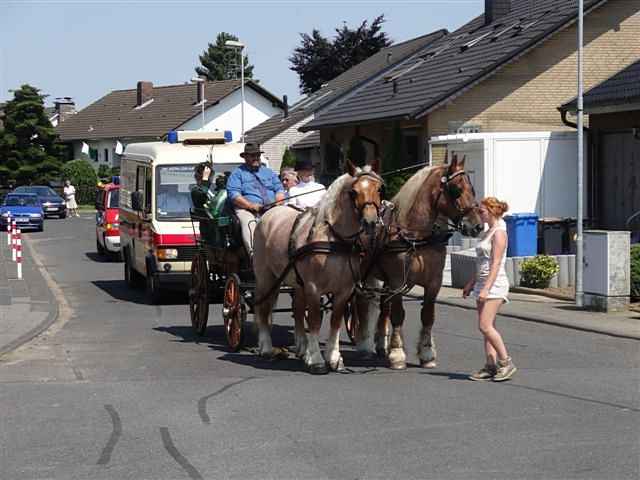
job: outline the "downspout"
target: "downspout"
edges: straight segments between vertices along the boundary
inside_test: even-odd
[[[597,201],[599,192],[595,180],[597,178],[597,164],[599,160],[595,146],[595,140],[592,129],[587,127],[583,127],[583,131],[587,133],[587,150],[589,153],[587,187],[589,193],[587,207],[587,216],[589,220],[589,228],[594,228],[596,225],[595,220],[595,216],[597,205]],[[568,110],[559,108],[561,115],[561,120],[564,125],[570,128],[577,130],[578,127],[576,123],[572,122],[567,118]]]

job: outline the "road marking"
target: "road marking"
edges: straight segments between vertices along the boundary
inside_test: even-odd
[[[104,405],[105,408],[110,416],[113,427],[111,435],[96,465],[105,465],[109,463],[111,458],[112,453],[122,433],[122,426],[120,418],[115,408],[111,405]]]
[[[198,471],[175,447],[172,440],[167,427],[160,427],[161,435],[164,447],[167,451],[174,459],[187,473],[191,479],[198,480],[205,480]]]
[[[210,418],[207,413],[206,408],[207,401],[211,398],[218,395],[235,386],[242,383],[258,378],[259,377],[248,377],[227,385],[216,391],[199,399],[198,404],[198,412],[203,423],[206,424],[210,424]]]

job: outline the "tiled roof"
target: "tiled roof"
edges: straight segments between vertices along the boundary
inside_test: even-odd
[[[310,133],[294,144],[289,148],[294,149],[303,149],[317,147],[320,145],[320,131],[315,131]]]
[[[346,100],[335,105],[317,115],[314,120],[305,125],[304,130],[343,124],[405,118],[418,118],[434,110],[496,72],[502,67],[577,19],[577,0],[513,0],[511,12],[486,25],[482,14],[456,31],[437,41],[427,50],[414,55],[383,77],[362,88]],[[584,0],[585,12],[604,3],[608,0]]]
[[[389,68],[442,37],[446,34],[446,30],[440,30],[383,49],[329,82],[319,90],[302,99],[291,107],[287,118],[282,114],[277,114],[246,133],[246,138],[252,142],[262,143],[308,117],[317,111],[344,95],[348,91],[377,74]]]
[[[144,137],[159,138],[201,112],[201,106],[196,104],[196,84],[191,84],[153,87],[153,101],[140,108],[136,108],[137,89],[113,91],[77,113],[58,126],[56,130],[62,141],[109,138],[121,138]],[[240,87],[240,80],[228,80],[205,83],[205,108],[210,108]],[[254,82],[247,81],[246,86],[255,90],[279,106],[283,106],[281,100]]]
[[[612,77],[593,88],[584,94],[584,109],[587,113],[591,109],[620,105],[630,103],[640,103],[640,59]],[[563,110],[575,111],[577,108],[577,98],[560,107]]]

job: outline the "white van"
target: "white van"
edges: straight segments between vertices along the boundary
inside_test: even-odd
[[[244,162],[240,155],[244,148],[244,143],[226,143],[222,132],[170,132],[168,142],[154,142],[130,144],[126,148],[121,161],[120,216],[120,236],[125,280],[129,286],[141,286],[145,283],[150,302],[159,302],[161,289],[166,286],[183,287],[189,285],[191,261],[196,251],[194,229],[197,236],[198,223],[193,226],[190,218],[191,198],[190,189],[195,185],[194,170],[199,163],[208,161],[212,163],[215,176],[232,171]]]

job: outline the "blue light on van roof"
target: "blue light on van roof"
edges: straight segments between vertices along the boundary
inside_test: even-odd
[[[225,142],[227,142],[229,143],[233,141],[232,131],[226,130],[225,129],[224,134]]]
[[[178,143],[178,136],[177,131],[173,130],[170,130],[167,135],[167,139],[168,143]]]

